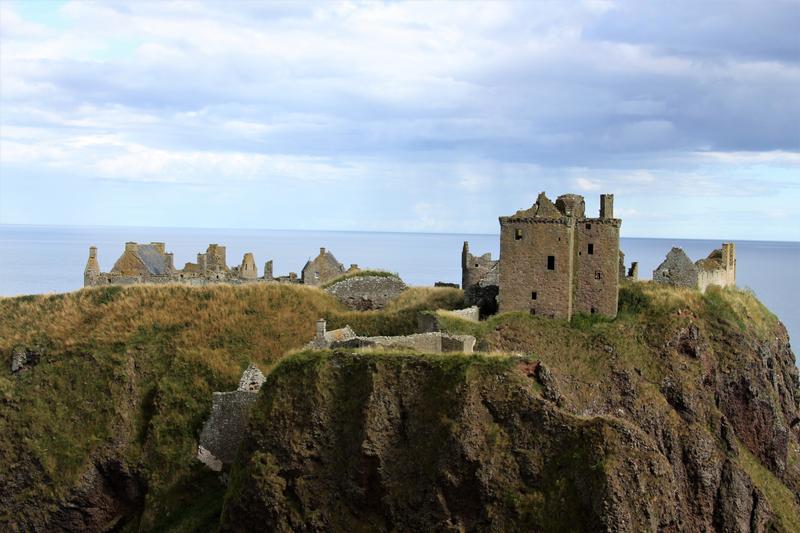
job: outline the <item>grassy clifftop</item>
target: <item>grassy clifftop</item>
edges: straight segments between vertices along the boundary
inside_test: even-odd
[[[290,524],[334,524],[383,529],[403,526],[404,509],[424,509],[419,524],[445,528],[525,525],[544,530],[567,524],[577,529],[641,519],[644,528],[737,530],[752,520],[785,531],[799,530],[800,447],[791,423],[799,410],[797,370],[783,325],[748,292],[712,288],[704,294],[641,283],[622,287],[618,318],[578,317],[570,323],[511,313],[474,323],[443,315],[440,321],[446,331],[476,335],[482,356],[300,353],[284,356],[313,337],[316,318],[326,317],[331,329],[349,324],[361,335],[413,333],[418,310],[459,307],[463,295],[456,289],[409,289],[383,311],[348,312],[323,291],[300,286],[266,285],[206,287],[144,286],[86,289],[71,294],[0,299],[0,465],[0,523],[35,528],[109,529],[126,520],[125,530],[203,531],[215,528],[227,496],[226,529],[248,529],[234,517],[260,516]],[[211,391],[232,389],[249,360],[270,373],[247,444],[229,490],[194,460],[197,434],[209,410]],[[36,365],[12,375],[8,364],[15,348],[35,354]],[[592,508],[594,493],[603,494],[604,509]],[[338,504],[317,507],[314,498],[326,498]],[[366,509],[362,522],[354,510]]]
[[[449,289],[411,289],[384,312],[350,313],[323,291],[303,286],[259,285],[195,288],[178,285],[92,288],[65,294],[0,299],[0,354],[4,354],[0,375],[0,464],[10,466],[0,470],[0,522],[17,520],[31,528],[42,525],[65,501],[84,498],[82,492],[98,492],[91,478],[108,478],[107,484],[126,484],[131,507],[145,505],[144,526],[150,527],[207,490],[222,490],[213,477],[207,476],[193,461],[197,435],[210,406],[211,392],[234,389],[242,371],[251,360],[266,371],[288,351],[301,346],[313,337],[316,319],[325,316],[333,325],[351,323],[360,333],[386,329],[403,334],[415,327],[416,309],[454,306],[461,298],[460,291]],[[15,349],[27,350],[39,357],[36,366],[11,375],[10,358]],[[108,465],[119,461],[121,473]],[[66,522],[79,519],[70,516],[59,518]],[[106,515],[118,514],[112,507]],[[102,507],[111,503],[91,502]]]

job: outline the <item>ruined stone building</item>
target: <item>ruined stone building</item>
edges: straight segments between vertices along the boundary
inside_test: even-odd
[[[302,282],[308,285],[319,286],[340,276],[345,273],[344,265],[338,262],[331,252],[322,247],[318,256],[314,259],[307,262],[302,270]],[[354,264],[351,268],[357,268]]]
[[[620,258],[619,239],[621,220],[613,217],[613,194],[601,194],[599,218],[586,218],[584,197],[574,194],[561,195],[554,204],[542,192],[533,207],[499,219],[501,228],[500,259],[492,262],[490,255],[476,256],[470,254],[467,242],[462,252],[462,283],[467,299],[467,305],[480,304],[480,294],[484,294],[496,279],[498,308],[499,312],[518,311],[554,318],[570,319],[575,313],[600,314],[611,317],[616,316],[620,275]]]
[[[195,285],[201,285],[209,283],[230,283],[235,284],[259,282],[302,283],[319,286],[348,272],[358,271],[358,265],[351,265],[347,271],[326,248],[320,248],[320,254],[314,259],[307,262],[302,271],[302,279],[293,272],[286,276],[274,277],[273,272],[273,261],[269,260],[264,265],[263,276],[259,277],[258,270],[252,252],[245,253],[239,266],[227,266],[226,247],[218,244],[210,244],[205,252],[197,254],[196,262],[187,262],[182,269],[176,269],[173,263],[173,254],[166,252],[164,243],[139,244],[135,242],[127,242],[122,254],[116,262],[110,272],[101,272],[97,257],[97,249],[93,245],[89,250],[89,254],[84,273],[84,286],[144,283],[185,283]]]
[[[696,288],[704,292],[708,286],[713,284],[723,287],[736,285],[736,260],[734,243],[723,243],[721,248],[713,250],[706,258],[693,262],[681,248],[673,247],[667,255],[665,259],[653,272],[653,281],[670,285],[691,288]]]
[[[461,286],[464,291],[466,306],[477,306],[482,317],[497,313],[497,298],[499,290],[499,261],[492,260],[491,253],[486,253],[480,256],[476,256],[470,253],[469,244],[466,240],[463,245],[461,262],[462,270],[462,277]]]

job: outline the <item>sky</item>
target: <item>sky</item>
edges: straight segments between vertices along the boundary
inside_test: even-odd
[[[0,0],[0,223],[487,233],[499,232],[498,217],[532,205],[541,190],[553,198],[568,191],[585,195],[588,212],[597,213],[600,193],[613,193],[623,236],[800,241],[800,1],[747,1],[423,2],[122,2]]]

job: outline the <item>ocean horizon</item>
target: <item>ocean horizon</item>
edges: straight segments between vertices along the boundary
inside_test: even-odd
[[[306,261],[316,256],[320,247],[328,248],[345,267],[355,263],[363,268],[381,269],[397,273],[410,285],[432,285],[436,282],[460,283],[461,273],[460,260],[463,241],[469,241],[472,254],[492,253],[493,259],[499,255],[499,234],[477,234],[355,231],[90,226],[9,225],[0,226],[0,296],[70,292],[81,288],[89,246],[97,246],[99,263],[103,271],[108,271],[122,252],[125,242],[165,242],[167,250],[174,253],[174,263],[179,268],[191,261],[211,243],[226,246],[228,266],[239,265],[245,252],[253,252],[260,277],[266,261],[273,260],[275,276],[299,273]],[[737,255],[737,286],[751,290],[786,326],[793,340],[800,332],[800,308],[796,304],[800,296],[800,284],[796,282],[795,265],[800,264],[800,242],[735,240]],[[633,261],[639,262],[639,279],[651,279],[653,271],[673,246],[682,247],[692,260],[703,258],[723,241],[703,239],[621,237],[621,246],[627,266]]]

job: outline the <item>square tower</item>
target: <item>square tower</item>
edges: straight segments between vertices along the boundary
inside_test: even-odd
[[[542,192],[532,207],[508,217],[500,217],[501,241],[499,296],[499,312],[526,311],[534,315],[570,320],[575,313],[600,314],[613,317],[617,312],[619,277],[619,235],[621,220],[613,218],[613,195],[601,195],[600,218],[586,218],[583,196],[572,194],[561,195],[554,204]]]

